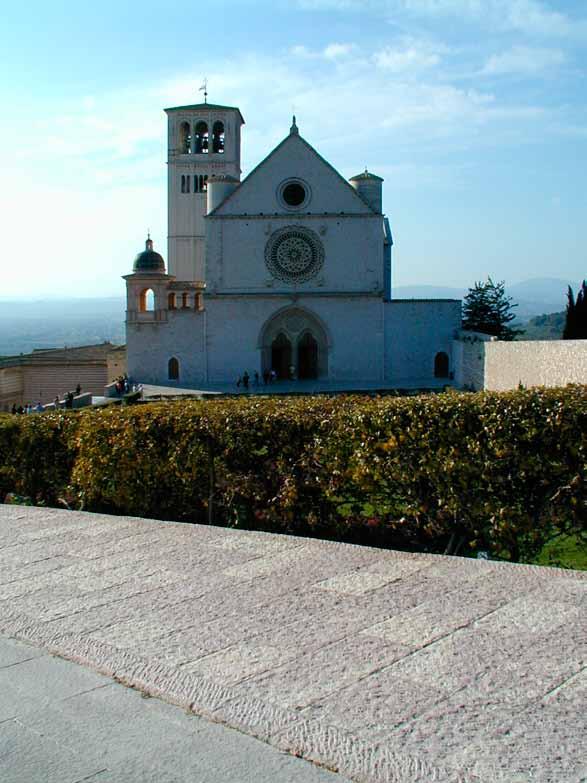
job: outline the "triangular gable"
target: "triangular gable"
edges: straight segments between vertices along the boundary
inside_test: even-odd
[[[375,214],[374,210],[357,192],[307,141],[297,134],[291,133],[281,141],[268,156],[256,166],[242,182],[210,215],[216,216],[266,214],[300,214],[294,210],[287,210],[278,202],[277,191],[279,184],[288,178],[299,178],[309,185],[313,196],[302,214],[344,213]]]

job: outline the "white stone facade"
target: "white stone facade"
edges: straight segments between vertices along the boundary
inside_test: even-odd
[[[414,382],[431,385],[453,374],[452,341],[461,325],[459,300],[393,300],[391,293],[391,232],[382,212],[382,179],[366,172],[347,181],[300,136],[294,119],[289,135],[240,183],[240,129],[243,119],[238,109],[201,104],[169,110],[169,275],[149,240],[146,252],[137,256],[133,274],[127,275],[127,367],[133,379],[147,383],[199,388],[236,382],[238,375],[276,371],[280,378],[388,386]],[[207,128],[208,151],[202,151],[202,128]],[[211,130],[223,127],[222,150],[218,134]],[[148,291],[154,291],[154,304],[149,304]]]

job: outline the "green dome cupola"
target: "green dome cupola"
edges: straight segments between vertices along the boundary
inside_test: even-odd
[[[138,254],[135,259],[133,265],[133,273],[160,273],[165,274],[165,265],[163,257],[153,249],[153,240],[148,235],[145,245],[145,250]]]

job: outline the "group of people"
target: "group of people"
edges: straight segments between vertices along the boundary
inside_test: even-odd
[[[262,377],[264,386],[273,383],[277,380],[277,375],[276,370],[273,369],[264,371]],[[242,375],[238,377],[236,384],[239,389],[242,386],[247,391],[250,387],[251,378],[247,370]],[[253,383],[254,387],[259,387],[260,383],[260,376],[258,371],[255,371],[253,375]]]
[[[13,404],[12,408],[11,410],[12,414],[20,414],[18,415],[40,412],[44,411],[44,407],[40,401],[35,405],[28,403],[25,405],[19,405]]]
[[[75,397],[80,395],[82,390],[81,384],[79,383],[75,386],[75,391],[68,391],[67,393],[55,396],[53,403],[55,409],[62,407],[69,409],[73,409],[73,401]],[[38,413],[43,412],[46,408],[39,399],[36,405],[29,403],[17,406],[15,402],[13,405],[11,410],[12,414],[21,414]]]
[[[131,383],[129,378],[126,373],[118,377],[115,381],[115,387],[117,394],[121,395],[129,393],[131,390]]]

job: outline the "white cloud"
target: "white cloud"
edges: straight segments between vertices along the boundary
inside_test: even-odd
[[[354,44],[346,43],[332,43],[325,47],[323,51],[323,55],[326,59],[335,60],[345,57],[352,53],[356,47]]]
[[[567,60],[564,52],[555,49],[537,48],[522,46],[516,46],[507,51],[493,55],[489,58],[482,69],[482,73],[488,75],[504,75],[515,74],[528,76],[558,69]]]
[[[448,52],[448,47],[426,41],[420,41],[412,39],[405,39],[392,46],[385,47],[374,54],[372,58],[378,67],[393,73],[412,72],[435,67],[441,62],[441,54]]]
[[[491,29],[516,31],[527,35],[547,38],[556,37],[587,40],[587,22],[585,18],[575,19],[557,10],[553,10],[549,5],[539,0],[298,0],[298,5],[307,10],[318,10],[333,9],[341,11],[356,10],[369,11],[379,15],[386,15],[396,21],[399,14],[405,13],[415,17],[435,19],[449,17],[479,24]]]

